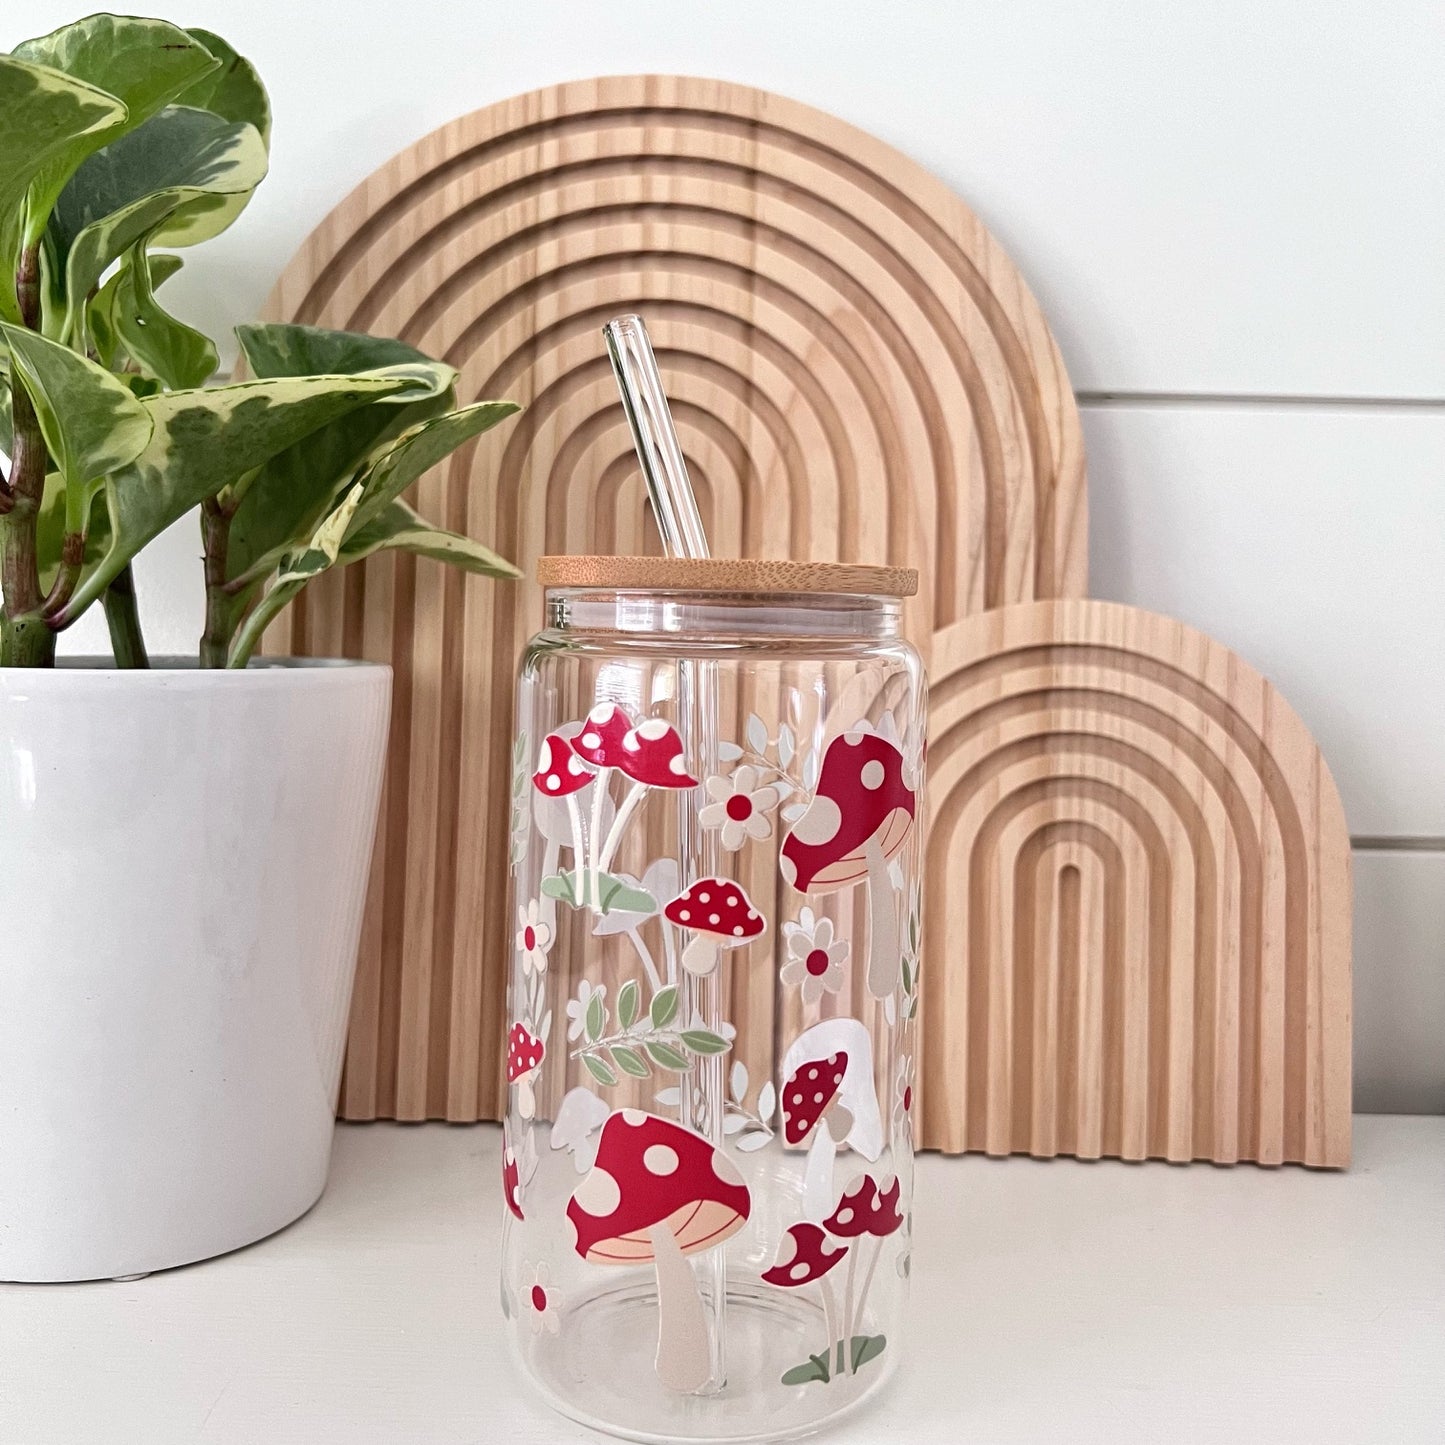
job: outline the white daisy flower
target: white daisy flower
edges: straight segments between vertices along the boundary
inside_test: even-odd
[[[547,923],[541,921],[539,900],[534,899],[518,907],[517,914],[519,926],[515,936],[516,947],[521,952],[524,969],[528,972],[540,974],[545,972],[548,964],[547,951],[552,940],[551,930]]]
[[[735,768],[730,775],[710,775],[705,782],[705,789],[712,800],[698,812],[698,821],[705,828],[721,830],[721,842],[724,849],[735,852],[748,838],[767,839],[772,833],[772,821],[767,815],[778,803],[777,789],[769,785],[758,786],[759,769],[745,763]]]
[[[913,1126],[913,1112],[916,1100],[914,1084],[915,1072],[915,1062],[912,1054],[903,1054],[899,1060],[895,1078],[892,1112],[895,1134],[908,1140],[911,1146]]]
[[[593,997],[606,998],[606,984],[592,985],[588,980],[584,979],[579,982],[577,996],[566,1003],[566,1012],[568,1019],[567,1038],[572,1041],[579,1039],[584,1032],[587,1011]]]
[[[529,1317],[534,1333],[557,1334],[560,1328],[561,1295],[551,1283],[549,1265],[544,1261],[531,1268],[523,1266],[518,1295],[522,1312]]]
[[[800,986],[804,1002],[815,1002],[824,992],[837,993],[843,982],[843,965],[849,954],[848,942],[834,939],[834,925],[830,918],[816,918],[811,908],[806,907],[801,910],[798,921],[784,923],[783,930],[787,943],[788,957],[780,972],[783,983]]]

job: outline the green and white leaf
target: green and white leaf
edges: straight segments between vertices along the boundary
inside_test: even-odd
[[[588,1041],[594,1042],[601,1037],[606,1028],[607,1014],[604,995],[598,990],[591,995],[585,1015],[585,1031]]]
[[[50,234],[64,269],[67,304],[64,338],[80,346],[85,340],[85,308],[88,295],[110,265],[143,238],[178,247],[193,244],[217,233],[216,213],[226,198],[250,195],[267,173],[267,151],[259,134],[251,124],[229,122],[202,110],[171,106],[87,159],[68,183],[52,214]]]
[[[220,68],[220,62],[194,35],[158,19],[96,14],[14,47],[13,58],[36,65],[43,65],[108,94],[120,103],[120,113],[107,125],[78,136],[48,159],[29,187],[28,241],[38,240],[58,200],[88,157],[143,125],[174,98]]]
[[[217,60],[218,66],[172,98],[178,103],[210,111],[229,121],[247,122],[253,125],[269,148],[272,118],[269,96],[257,71],[250,61],[239,55],[225,39],[208,30],[193,27],[187,32]]]
[[[126,118],[125,106],[111,94],[47,67],[26,62],[14,55],[0,55],[0,318],[18,322],[20,318],[14,283],[24,232],[27,192],[49,165],[58,164],[67,151],[103,135]]]
[[[207,336],[166,312],[155,300],[153,275],[144,238],[132,248],[115,279],[117,283],[107,319],[116,337],[137,365],[175,391],[201,387],[215,372],[219,363],[217,349]],[[97,314],[97,308],[91,307],[92,318]],[[158,256],[157,260],[178,260]]]
[[[125,363],[126,355],[116,330],[114,315],[115,301],[125,274],[125,267],[116,270],[95,294],[88,307],[88,331],[92,349],[100,363],[111,370],[117,370]],[[149,276],[152,293],[183,267],[182,258],[169,254],[157,253],[148,255]]]
[[[42,435],[55,465],[68,487],[79,487],[135,460],[151,439],[154,425],[145,405],[105,369],[66,348],[24,328],[0,322],[0,334],[8,350],[13,378],[24,386],[34,404]]]
[[[397,340],[295,325],[274,324],[237,327],[236,332],[248,371],[257,378],[274,379],[320,373],[411,377],[411,385],[314,432],[268,462],[250,483],[232,521],[228,554],[229,577],[255,576],[256,585],[281,556],[301,543],[335,504],[336,497],[380,445],[433,412],[450,408],[456,371]],[[238,600],[243,608],[255,589],[248,589]]]
[[[384,512],[391,501],[400,497],[411,485],[461,446],[520,410],[516,404],[508,401],[489,401],[476,403],[419,423],[403,433],[379,459],[369,466],[363,477],[367,495],[357,518],[358,528]]]
[[[321,376],[273,381],[255,381],[149,397],[142,401],[154,425],[151,439],[137,457],[106,477],[106,491],[112,529],[112,544],[98,570],[83,582],[67,609],[67,624],[94,599],[143,546],[200,502],[310,432],[401,384],[382,378]]]
[[[648,1041],[645,1045],[648,1055],[661,1067],[672,1072],[686,1073],[692,1069],[692,1061],[680,1050],[671,1044],[659,1041]]]
[[[474,539],[431,525],[406,503],[399,500],[390,502],[384,512],[349,537],[343,550],[345,562],[353,562],[383,550],[404,550],[481,575],[515,579],[522,574],[514,565]],[[600,911],[605,913],[614,908],[635,911],[642,909],[656,910],[656,900],[643,890],[630,888],[622,880],[604,875],[603,882],[613,890],[600,895]]]

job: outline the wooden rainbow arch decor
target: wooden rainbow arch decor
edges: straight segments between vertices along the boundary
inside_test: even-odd
[[[1179,623],[1130,608],[1096,601],[1012,606],[950,626],[934,638],[929,761],[932,823],[928,857],[923,1140],[949,1151],[1346,1165],[1350,1147],[1350,852],[1341,801],[1316,744],[1280,694],[1229,650]]]

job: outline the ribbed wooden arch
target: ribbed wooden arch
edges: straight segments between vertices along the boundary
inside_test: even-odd
[[[929,759],[932,824],[928,847],[928,990],[923,1017],[925,1079],[949,1083],[922,1091],[924,1139],[950,1151],[1346,1165],[1350,1138],[1350,852],[1342,806],[1326,765],[1304,725],[1268,683],[1227,649],[1175,621],[1110,603],[1065,602],[1013,606],[950,626],[935,637]],[[958,956],[941,959],[937,940],[948,939]]]
[[[1086,567],[1085,480],[1077,410],[1054,339],[1022,278],[981,223],[946,186],[890,147],[822,113],[758,90],[696,78],[624,77],[569,84],[518,97],[455,121],[391,160],[321,223],[281,278],[268,309],[272,317],[397,335],[460,368],[462,397],[511,396],[527,411],[422,481],[415,502],[425,514],[477,536],[526,568],[542,553],[658,550],[598,331],[605,319],[630,309],[646,315],[716,554],[917,565],[924,577],[908,616],[916,640],[987,606],[1083,593]],[[515,657],[540,616],[535,585],[501,586],[386,556],[315,584],[267,640],[270,649],[387,658],[397,669],[389,773],[353,1013],[342,1109],[347,1118],[495,1117],[500,1101],[508,745]]]

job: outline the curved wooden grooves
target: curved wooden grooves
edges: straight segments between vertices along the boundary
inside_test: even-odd
[[[920,639],[982,607],[1085,589],[1085,485],[1077,413],[1059,355],[1036,303],[993,237],[943,184],[879,141],[814,110],[741,86],[664,76],[577,82],[516,98],[454,122],[390,161],[321,224],[279,282],[269,312],[279,318],[396,334],[459,367],[462,397],[511,396],[528,410],[420,484],[416,505],[529,567],[540,553],[658,550],[598,329],[614,313],[636,309],[646,314],[716,554],[918,565],[923,582],[910,607],[910,635]],[[397,668],[390,766],[342,1103],[347,1117],[494,1117],[499,1104],[504,874],[501,856],[514,659],[541,612],[535,586],[501,587],[388,557],[314,584],[268,639],[270,649],[389,658]]]
[[[928,855],[928,970],[924,1004],[924,1142],[953,1151],[1345,1165],[1350,1132],[1350,885],[1348,836],[1338,795],[1316,745],[1281,696],[1231,652],[1179,623],[1112,603],[1064,602],[1013,606],[948,627],[935,637],[929,756],[932,825]]]

